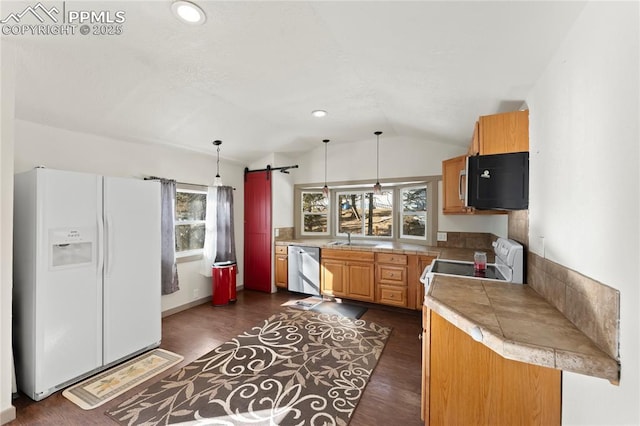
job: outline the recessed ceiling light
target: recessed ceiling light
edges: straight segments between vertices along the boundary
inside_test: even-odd
[[[198,25],[203,24],[206,20],[206,16],[204,12],[200,7],[193,3],[187,1],[179,0],[173,2],[171,6],[172,11],[175,16],[182,21],[188,24],[193,25]]]
[[[324,110],[313,110],[311,114],[315,117],[321,118],[319,117],[325,117],[327,114],[328,113]]]

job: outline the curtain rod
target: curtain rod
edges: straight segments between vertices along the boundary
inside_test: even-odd
[[[176,184],[186,185],[197,186],[201,186],[208,187],[208,185],[199,184],[184,182],[176,181],[175,179],[171,179],[163,178],[155,176],[149,176],[144,178],[144,180],[167,180],[176,182]],[[233,186],[233,190],[236,190],[235,186],[234,188]]]

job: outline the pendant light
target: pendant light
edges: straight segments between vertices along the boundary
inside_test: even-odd
[[[382,188],[380,183],[379,182],[379,137],[382,133],[381,131],[377,131],[373,133],[376,135],[377,139],[377,155],[376,153],[377,159],[376,184],[373,187],[373,193],[376,195],[381,195],[382,193]]]
[[[329,189],[327,185],[327,146],[330,140],[326,139],[322,141],[325,145],[325,169],[324,186],[322,190],[322,192],[325,198],[329,198]]]
[[[220,150],[220,146],[223,142],[219,140],[215,140],[214,142],[213,140],[213,145],[217,147],[217,160],[216,171],[217,171],[213,184],[215,186],[222,186],[222,181],[219,173],[219,169],[220,155],[219,157]]]

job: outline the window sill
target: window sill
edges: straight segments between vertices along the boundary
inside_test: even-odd
[[[203,257],[202,253],[186,253],[184,254],[177,254],[176,257],[176,263],[181,264],[179,263],[184,263],[196,261],[201,260]]]

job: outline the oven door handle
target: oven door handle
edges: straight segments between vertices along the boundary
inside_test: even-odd
[[[431,272],[432,266],[432,264],[430,264],[424,269],[422,274],[419,279],[421,283],[428,287],[429,283],[429,280],[427,275]]]

